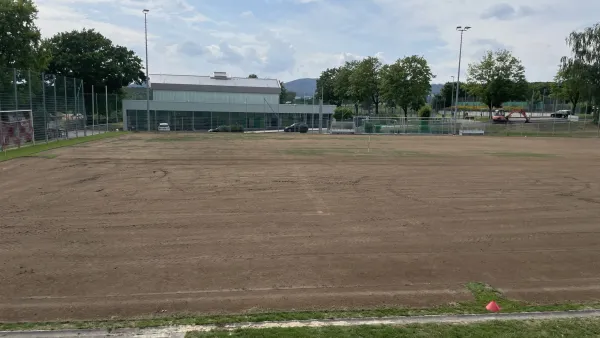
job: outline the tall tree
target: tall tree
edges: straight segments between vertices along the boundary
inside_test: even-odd
[[[38,12],[33,0],[0,0],[0,68],[10,68],[42,70],[46,67],[49,57],[41,38],[41,34],[35,23]]]
[[[441,99],[443,101],[442,104],[445,104],[446,107],[453,106],[455,100],[456,94],[456,82],[446,82],[440,91]],[[459,86],[459,97],[465,98],[466,94],[465,86]]]
[[[252,79],[256,79],[259,77],[255,74],[251,74],[247,77]]]
[[[358,64],[358,61],[350,61],[347,62],[337,70],[336,75],[333,81],[333,89],[335,97],[342,102],[352,102],[355,107],[355,114],[358,115],[358,106],[360,101],[357,97],[356,93],[352,91],[351,84],[351,76],[355,70]]]
[[[410,109],[417,111],[421,106],[425,104],[427,95],[431,92],[431,81],[434,77],[427,62],[423,57],[417,56],[411,56],[398,60],[393,64],[389,65],[382,74],[384,92],[383,90],[384,99],[392,101],[403,110],[406,118]]]
[[[296,96],[296,92],[288,91],[285,86],[284,82],[280,81],[281,92],[280,93],[279,101],[282,105],[288,102],[294,102]]]
[[[52,37],[49,41],[52,54],[52,58],[47,71],[57,75],[82,79],[87,92],[91,91],[91,86],[102,87],[107,86],[110,93],[119,93],[123,87],[133,83],[141,84],[147,79],[143,70],[142,61],[133,51],[121,46],[113,45],[112,41],[96,31],[85,29],[81,31],[62,32]]]
[[[525,69],[520,60],[512,55],[508,50],[499,50],[495,52],[488,51],[479,63],[470,64],[468,68],[467,90],[472,94],[480,98],[488,106],[490,117],[493,108],[501,106],[504,101],[524,99],[526,96],[528,86],[525,77]]]
[[[376,57],[367,57],[359,62],[350,76],[350,91],[360,100],[368,101],[375,105],[375,114],[379,114],[379,108],[382,85],[380,75],[382,64],[380,60]]]
[[[588,73],[587,66],[582,63],[581,60],[564,57],[561,61],[563,61],[555,77],[554,90],[557,98],[563,99],[572,104],[572,111],[575,112],[578,104],[589,86],[587,77]]]
[[[330,68],[323,71],[319,77],[316,82],[316,90],[314,94],[316,98],[322,98],[326,102],[332,103],[338,106],[342,105],[342,99],[336,94],[335,87],[335,80],[340,68]]]
[[[566,39],[567,44],[571,49],[573,56],[573,60],[577,60],[582,66],[586,68],[586,76],[589,80],[589,89],[596,104],[600,103],[600,47],[600,24],[596,24],[581,31],[574,31]],[[596,109],[594,112],[594,122],[599,124],[599,116],[600,112]]]

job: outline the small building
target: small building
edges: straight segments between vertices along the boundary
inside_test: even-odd
[[[224,72],[216,72],[211,76],[171,75],[151,75],[150,87],[151,93],[149,101],[143,100],[123,100],[124,129],[147,130],[149,118],[151,130],[156,130],[159,123],[169,123],[171,130],[182,131],[196,131],[207,130],[222,125],[240,125],[249,130],[267,130],[280,129],[295,122],[305,122],[312,128],[319,128],[319,105],[304,105],[280,104],[281,83],[275,79],[245,78],[230,77]],[[327,127],[336,106],[324,105],[322,109],[323,129]]]

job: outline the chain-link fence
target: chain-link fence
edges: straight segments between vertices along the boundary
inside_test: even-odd
[[[473,121],[462,121],[458,127],[460,132],[462,132],[466,135],[471,134],[480,134],[494,136],[516,136],[539,137],[600,137],[600,124],[594,123],[593,120],[579,120],[575,121],[566,119],[554,118],[549,119],[544,119],[534,120],[530,123],[524,123],[521,121],[514,123],[498,124]]]
[[[34,137],[34,142],[48,142],[59,139],[65,139],[85,136],[122,128],[121,101],[119,94],[113,94],[107,93],[105,88],[97,88],[98,93],[85,93],[87,89],[82,80],[27,70],[0,68],[0,113],[0,122],[8,123],[24,115],[20,112],[27,111],[31,112]]]
[[[549,136],[566,137],[600,137],[600,124],[595,123],[591,120],[572,120],[560,118],[548,118],[532,119],[532,123],[525,123],[524,119],[515,119],[509,123],[497,123],[439,117],[427,118],[410,117],[406,118],[389,118],[355,117],[353,121],[355,134],[413,134],[436,135],[449,135],[453,134],[464,135],[514,136],[545,137]]]
[[[407,117],[381,118],[367,117],[354,117],[355,133],[362,134],[364,133],[369,134],[428,134],[435,135],[454,134],[456,130],[456,123],[454,119],[439,117],[429,118]]]

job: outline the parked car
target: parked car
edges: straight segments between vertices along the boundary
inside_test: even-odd
[[[228,130],[226,126],[219,126],[215,128],[213,128],[208,130],[208,132],[227,132]]]
[[[569,115],[573,115],[572,114],[570,110],[560,110],[556,112],[551,114],[551,117],[556,118],[568,118]]]
[[[158,130],[159,132],[170,131],[170,127],[168,123],[159,123]]]
[[[309,128],[307,124],[300,122],[298,122],[284,128],[284,132],[294,132],[307,133]]]
[[[221,125],[223,126],[219,126],[216,128],[209,129],[208,132],[244,132],[244,130],[243,126],[237,125],[228,126],[226,125]]]

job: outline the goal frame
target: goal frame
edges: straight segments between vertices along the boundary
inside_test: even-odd
[[[17,121],[9,122],[2,121],[2,115],[5,114],[12,114],[21,113],[25,114],[26,112],[27,119],[29,122],[31,126],[31,134],[32,144],[36,146],[35,135],[35,130],[33,120],[33,114],[32,110],[0,110],[0,124],[5,123],[17,123],[21,121]],[[3,135],[1,135],[2,130],[0,127],[0,148],[4,151],[8,150],[5,147],[4,143],[2,143],[2,139]],[[19,147],[20,149],[20,145],[19,143]]]

